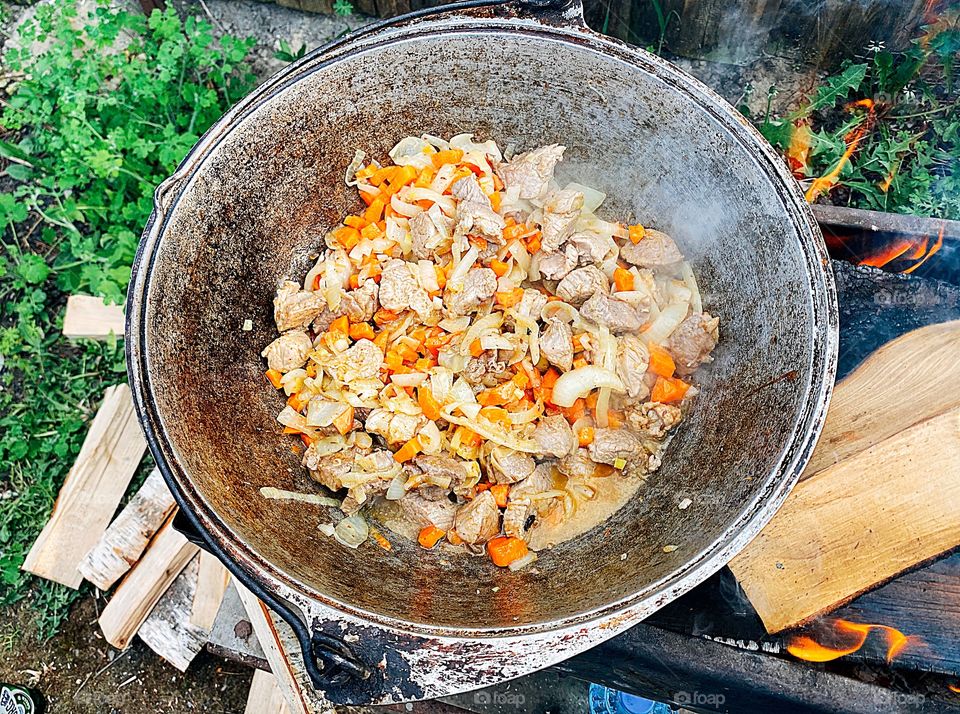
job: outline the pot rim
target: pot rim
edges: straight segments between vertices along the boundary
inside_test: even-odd
[[[318,609],[327,609],[400,632],[463,639],[509,637],[551,632],[602,619],[619,620],[628,613],[645,616],[689,590],[721,568],[767,524],[792,489],[813,450],[823,424],[836,373],[839,334],[836,290],[821,232],[793,177],[756,129],[712,90],[659,57],[588,30],[577,22],[576,8],[558,25],[525,15],[518,5],[472,2],[437,10],[431,9],[381,23],[322,47],[276,74],[225,114],[194,146],[171,177],[156,188],[154,209],[138,247],[127,303],[126,336],[127,367],[136,410],[159,468],[183,512],[215,552],[246,585],[297,605],[308,615]],[[207,157],[248,115],[304,76],[357,53],[423,37],[478,31],[528,35],[538,40],[565,43],[614,58],[634,70],[648,72],[676,88],[730,131],[754,156],[779,193],[782,202],[800,236],[813,315],[812,362],[805,390],[807,400],[795,423],[794,434],[770,473],[764,486],[733,522],[709,545],[668,576],[649,584],[646,588],[592,610],[555,620],[514,627],[448,627],[397,619],[350,605],[317,591],[276,568],[236,537],[194,488],[188,475],[177,461],[154,400],[147,368],[148,352],[145,317],[153,267],[167,221],[188,181]],[[610,627],[607,638],[634,622],[631,617],[623,627]]]

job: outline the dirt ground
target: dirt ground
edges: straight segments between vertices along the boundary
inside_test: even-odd
[[[51,714],[180,714],[193,711],[209,714],[237,714],[243,712],[253,670],[203,652],[195,659],[186,674],[182,674],[159,658],[136,638],[125,652],[118,652],[104,641],[96,623],[98,608],[102,609],[105,600],[88,597],[77,603],[58,635],[46,643],[38,643],[33,633],[33,616],[28,603],[3,611],[0,627],[4,646],[0,652],[0,681],[34,686],[46,696]]]

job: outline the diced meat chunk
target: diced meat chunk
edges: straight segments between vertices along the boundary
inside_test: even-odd
[[[547,296],[539,290],[528,288],[524,290],[523,296],[516,308],[517,313],[533,320],[539,320],[541,311],[546,304],[548,300]]]
[[[553,177],[555,166],[561,160],[565,147],[555,144],[541,147],[514,157],[509,163],[500,164],[497,168],[497,172],[503,182],[506,189],[518,189],[520,199],[537,199],[545,194]]]
[[[568,189],[564,189],[550,194],[544,204],[540,218],[542,251],[549,253],[557,251],[567,238],[573,234],[576,223],[579,218],[584,202],[584,194]],[[578,256],[574,250],[576,261]]]
[[[669,431],[680,423],[682,417],[680,408],[674,405],[655,402],[647,402],[631,407],[626,412],[626,420],[628,425],[640,435],[652,439],[662,439]]]
[[[341,383],[348,383],[360,379],[366,379],[378,377],[384,359],[384,355],[380,348],[369,339],[361,339],[344,352],[328,360],[324,365],[324,369]]]
[[[577,439],[566,418],[561,415],[552,415],[541,418],[532,435],[539,448],[545,453],[560,458],[572,452],[577,447]]]
[[[579,264],[584,266],[589,265],[599,265],[615,248],[611,241],[605,240],[594,234],[585,232],[576,232],[567,241],[567,245],[572,247],[577,251]]]
[[[374,280],[368,279],[358,288],[347,292],[342,299],[339,311],[347,316],[351,323],[364,322],[371,320],[378,307],[378,285]]]
[[[303,366],[313,346],[312,341],[306,333],[301,331],[292,331],[284,334],[272,342],[260,354],[267,359],[268,368],[285,373]]]
[[[447,499],[434,500],[427,500],[417,493],[407,493],[399,502],[402,512],[419,527],[423,528],[432,525],[444,531],[450,531],[453,527],[454,521],[457,511],[457,507]]]
[[[642,239],[636,244],[628,241],[620,248],[620,257],[631,264],[648,268],[657,268],[672,265],[683,260],[683,256],[673,239],[667,234],[657,230],[647,229]]]
[[[549,362],[564,371],[571,370],[574,352],[573,345],[573,333],[570,325],[558,318],[549,318],[547,322],[547,328],[540,334],[539,345],[541,352]]]
[[[438,205],[434,204],[431,208],[414,216],[409,219],[413,254],[419,259],[434,259],[451,238],[453,229],[453,221],[445,216]]]
[[[291,281],[285,281],[278,290],[274,302],[274,317],[278,330],[282,333],[296,329],[305,329],[327,307],[322,293],[300,290],[298,284]]]
[[[480,187],[475,176],[460,179],[451,186],[451,194],[460,201],[457,206],[457,222],[455,228],[455,235],[476,235],[498,243],[503,243],[504,218],[493,210],[489,199]]]
[[[522,480],[532,475],[536,466],[534,459],[528,454],[500,446],[493,446],[485,456],[484,460],[487,470],[488,477],[497,483],[511,484]]]
[[[388,310],[399,312],[409,309],[413,309],[423,321],[429,324],[434,324],[439,320],[440,312],[427,293],[420,285],[407,262],[399,259],[391,259],[383,268],[379,290],[379,300],[381,305]]]
[[[676,364],[677,372],[681,377],[693,373],[700,364],[710,361],[710,354],[715,347],[719,337],[719,318],[714,318],[708,313],[689,315],[677,328],[667,341],[666,347],[673,357]]]
[[[579,305],[598,292],[608,293],[609,289],[609,282],[605,274],[596,267],[591,265],[573,270],[561,280],[556,289],[556,294],[565,301]]]
[[[382,480],[378,480],[355,486],[349,490],[347,496],[342,502],[340,508],[347,516],[352,515],[358,512],[364,504],[374,497],[385,492],[389,486],[389,481]]]
[[[580,448],[574,453],[563,458],[557,462],[557,468],[561,473],[570,478],[577,479],[582,479],[596,475],[597,465],[589,456],[588,450]]]
[[[421,424],[421,417],[400,413],[394,413],[385,408],[377,407],[372,410],[366,420],[364,427],[367,432],[381,436],[390,444],[405,443],[415,436]]]
[[[499,513],[494,495],[487,490],[480,493],[472,500],[461,506],[457,510],[454,522],[454,529],[459,537],[467,543],[473,544],[485,542],[499,533]]]
[[[444,293],[444,302],[448,315],[453,317],[465,315],[476,310],[480,305],[493,296],[497,288],[497,277],[495,272],[489,268],[471,268],[465,276],[461,289],[457,290],[448,283]]]
[[[341,478],[353,469],[354,456],[353,452],[341,452],[320,456],[315,447],[318,442],[313,442],[304,453],[303,464],[308,470],[312,479],[324,486],[335,491],[344,487]]]
[[[545,462],[537,465],[533,473],[524,480],[514,484],[510,487],[509,494],[509,500],[529,499],[533,495],[554,489],[554,477],[555,467],[552,462]]]
[[[626,388],[627,396],[634,399],[646,397],[649,391],[644,379],[649,363],[649,354],[645,343],[636,336],[627,334],[620,336],[617,342],[616,361],[616,373]]]
[[[628,303],[609,296],[604,293],[597,293],[587,300],[580,309],[581,316],[598,325],[607,327],[612,333],[617,334],[639,330],[643,323],[643,319],[635,308]]]
[[[646,459],[647,455],[641,437],[630,429],[618,428],[596,428],[594,432],[594,439],[588,447],[590,458],[595,462],[613,465],[617,459],[622,459],[628,463],[637,463]]]
[[[511,500],[508,503],[503,515],[503,531],[506,536],[526,539],[526,532],[525,525],[528,518],[531,513],[531,504],[525,500]]]
[[[467,364],[462,374],[463,378],[471,385],[482,385],[488,387],[496,387],[507,374],[507,365],[505,361],[498,360],[495,354],[489,352],[479,357],[470,359]]]
[[[551,253],[540,253],[538,260],[538,269],[542,276],[549,280],[561,280],[577,267],[578,261],[576,250],[572,246],[568,246],[562,251],[558,251]]]
[[[463,462],[452,457],[441,455],[420,455],[413,461],[424,474],[430,475],[449,483],[448,488],[455,488],[462,485],[469,475]]]

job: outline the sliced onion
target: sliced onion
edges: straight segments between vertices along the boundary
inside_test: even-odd
[[[447,150],[449,147],[449,142],[439,137],[425,133],[421,135],[422,139],[430,144],[438,150]]]
[[[702,298],[698,284],[694,273],[688,261],[684,261],[681,265],[681,275],[691,293],[690,300],[691,311],[697,315],[703,312]]]
[[[518,437],[499,426],[482,420],[458,417],[451,414],[451,404],[441,410],[441,417],[451,423],[466,427],[492,442],[522,452],[535,454],[540,453],[540,447],[532,440]]]
[[[286,395],[290,396],[295,393],[300,391],[303,387],[304,381],[307,376],[306,370],[299,368],[290,371],[284,374],[280,381]]]
[[[479,337],[482,350],[511,350],[515,348],[514,344],[509,338],[502,334],[492,334]]]
[[[582,319],[579,313],[575,307],[561,300],[554,300],[546,303],[541,310],[541,317],[545,322],[551,318],[558,318],[565,322],[578,326],[582,323]]]
[[[391,150],[388,154],[395,164],[401,166],[412,166],[421,170],[432,163],[430,145],[422,138],[409,136],[400,140]]]
[[[365,155],[363,151],[358,149],[350,163],[347,167],[345,173],[345,182],[347,186],[356,186],[358,182],[355,177],[355,175],[362,166]]]
[[[459,317],[442,319],[437,325],[449,333],[455,334],[461,332],[469,328],[470,322],[470,316],[463,316]]]
[[[624,392],[624,387],[621,381],[613,371],[594,365],[588,365],[566,372],[559,377],[553,388],[551,402],[557,406],[562,407],[571,407],[578,398],[585,397],[591,390],[606,387],[618,392]]]
[[[514,571],[518,571],[524,568],[539,559],[537,553],[533,551],[529,551],[527,554],[512,562],[508,566],[509,570]]]
[[[690,307],[685,303],[672,303],[663,309],[648,329],[640,333],[641,339],[648,344],[662,344],[669,337],[685,318]]]
[[[262,487],[259,490],[262,497],[271,500],[286,500],[324,506],[340,506],[340,501],[334,498],[317,494],[295,492],[271,487]]]
[[[449,394],[450,400],[459,403],[476,403],[476,398],[472,389],[468,383],[461,377],[454,382]]]
[[[443,367],[448,369],[455,373],[461,372],[466,366],[469,360],[469,354],[462,354],[458,351],[452,350],[441,350],[438,354],[438,364]]]
[[[307,273],[304,279],[303,288],[304,290],[314,292],[314,284],[316,276],[320,274],[324,267],[325,256],[321,255],[316,262]]]
[[[438,454],[442,447],[442,436],[438,426],[434,421],[428,420],[418,433],[417,438],[423,452],[427,454]]]
[[[453,372],[446,368],[438,366],[431,371],[430,380],[430,389],[433,396],[441,404],[446,401],[453,384]]]
[[[590,213],[595,213],[597,208],[602,204],[607,195],[596,189],[573,182],[567,184],[564,190],[582,193],[584,198],[583,211]]]
[[[453,137],[448,141],[451,147],[460,149],[465,152],[478,151],[492,158],[497,162],[502,162],[503,158],[501,151],[495,141],[491,140],[481,143],[473,141],[473,133],[464,133]]]
[[[401,199],[399,195],[395,193],[390,197],[390,204],[394,211],[401,215],[409,218],[421,213],[424,209],[417,205],[405,202]]]
[[[460,409],[463,414],[470,419],[475,419],[477,418],[482,407],[482,405],[475,403],[460,403]]]
[[[346,439],[338,434],[319,439],[315,439],[311,444],[311,448],[316,455],[320,457],[330,455],[342,451],[346,445]]]
[[[394,501],[399,500],[405,496],[407,492],[404,486],[406,479],[406,475],[402,472],[393,478],[386,492],[385,499]]]
[[[318,427],[327,427],[349,407],[341,402],[333,402],[317,397],[309,401],[307,408],[306,419],[307,426]]]
[[[519,425],[532,422],[540,416],[543,412],[543,407],[542,403],[538,402],[528,409],[520,412],[509,412],[509,419],[513,425]]]
[[[359,516],[355,515],[343,519],[337,525],[334,530],[334,536],[337,541],[343,545],[355,549],[367,540],[369,533],[369,527],[365,520]]]
[[[418,372],[412,372],[405,374],[392,374],[390,377],[391,382],[402,387],[413,387],[418,386],[424,382],[427,377],[426,373]]]
[[[371,448],[373,442],[371,436],[366,431],[356,430],[350,433],[350,437],[353,446],[362,449],[367,449]]]
[[[418,263],[418,271],[419,283],[422,288],[430,292],[439,290],[439,285],[437,279],[436,269],[433,262],[421,259]]]
[[[316,430],[307,425],[305,417],[289,406],[285,406],[277,416],[277,421],[283,425],[297,430],[313,438],[316,438]]]
[[[453,291],[457,291],[462,290],[465,278],[468,272],[472,267],[476,261],[479,255],[479,249],[472,245],[467,252],[456,265],[447,280],[447,288]]]
[[[534,322],[529,328],[528,343],[530,354],[532,364],[536,364],[540,361],[539,332],[539,324]]]
[[[526,275],[529,272],[531,257],[525,247],[518,241],[514,241],[509,244],[508,250],[515,260],[517,264]]]
[[[603,428],[608,427],[608,418],[609,404],[611,392],[610,388],[606,387],[602,387],[599,392],[596,407],[596,422],[598,427]]]
[[[502,323],[503,317],[502,313],[494,312],[478,320],[468,329],[463,338],[460,345],[460,352],[463,354],[468,354],[473,341],[480,338],[484,333],[493,333],[497,332]]]

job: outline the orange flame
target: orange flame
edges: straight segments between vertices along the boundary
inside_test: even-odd
[[[875,106],[872,99],[867,98],[859,100],[848,105],[848,109],[859,107],[866,108],[867,112],[860,124],[845,135],[846,149],[835,167],[822,177],[815,178],[805,194],[805,198],[808,203],[813,203],[822,193],[830,191],[837,183],[841,172],[857,149],[860,143],[869,133],[872,129],[876,119]]]
[[[948,689],[953,692],[958,693],[960,693],[960,685],[950,684],[948,684]]]
[[[899,258],[916,261],[913,265],[903,270],[902,273],[912,273],[920,267],[935,254],[939,251],[943,244],[945,226],[942,226],[936,239],[931,246],[930,236],[918,239],[900,239],[886,246],[880,250],[860,260],[859,264],[880,268]]]
[[[785,154],[789,167],[796,178],[805,178],[806,170],[812,143],[811,123],[809,119],[800,119],[795,123],[791,132],[791,139]]]
[[[833,623],[835,633],[848,643],[840,646],[829,646],[821,644],[811,637],[804,635],[795,635],[786,648],[789,653],[800,659],[813,662],[827,662],[857,652],[865,643],[872,629],[884,633],[887,645],[886,659],[888,663],[910,643],[916,639],[905,635],[899,630],[885,625],[857,623],[837,618]]]

